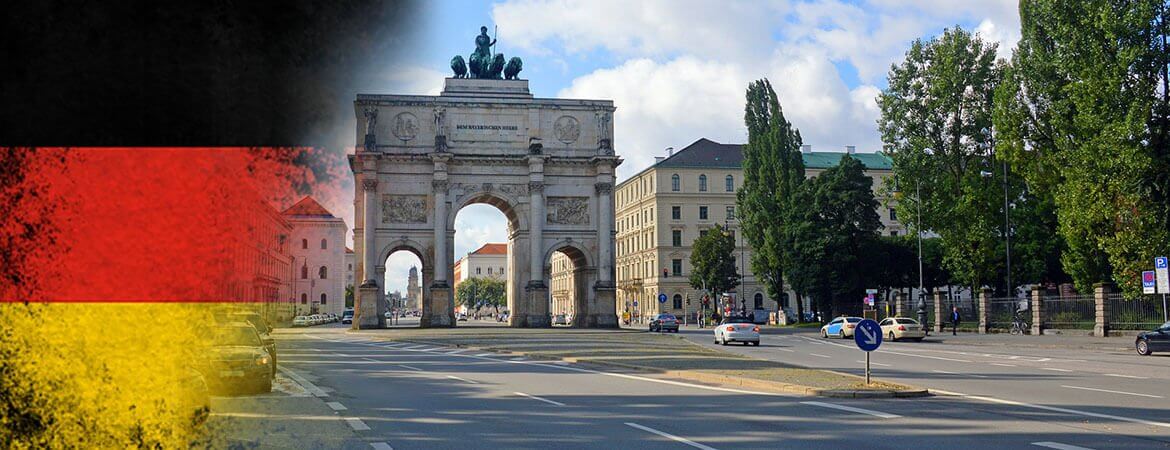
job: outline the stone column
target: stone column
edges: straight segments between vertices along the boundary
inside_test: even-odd
[[[1032,315],[1031,334],[1037,336],[1042,334],[1043,307],[1043,298],[1044,292],[1042,287],[1034,286],[1031,293],[1031,303]]]
[[[450,289],[448,267],[451,262],[447,247],[447,207],[448,185],[444,162],[442,171],[436,170],[435,178],[432,182],[432,193],[434,200],[433,230],[434,236],[434,261],[433,268],[434,278],[429,288],[429,309],[424,307],[424,317],[420,324],[424,327],[442,327],[455,326],[448,312],[450,308]]]
[[[615,253],[615,246],[613,229],[615,221],[612,195],[614,186],[608,175],[597,177],[600,181],[594,185],[598,200],[598,265],[597,281],[594,287],[594,301],[591,306],[589,326],[598,327],[618,327],[618,321],[616,313],[616,285],[614,281]]]
[[[524,311],[525,317],[522,326],[533,327],[551,327],[551,321],[548,315],[548,287],[544,280],[543,226],[546,219],[543,168],[544,158],[540,144],[532,144],[528,158],[529,168],[529,235],[530,249],[529,282],[525,288],[526,306]]]
[[[978,300],[978,311],[977,311],[979,322],[978,333],[982,334],[986,334],[988,330],[989,314],[988,309],[990,302],[990,298],[992,294],[992,289],[984,287],[980,292]]]
[[[934,316],[934,321],[933,328],[935,332],[941,333],[944,327],[943,322],[943,293],[939,290],[936,289],[933,294]]]
[[[1098,283],[1094,285],[1095,307],[1095,315],[1094,336],[1099,337],[1105,337],[1109,335],[1109,325],[1111,317],[1111,305],[1108,298],[1115,288],[1111,283]]]
[[[893,293],[894,298],[895,312],[895,316],[902,317],[908,317],[907,312],[906,304],[905,303],[906,299],[901,290],[898,290]]]
[[[376,277],[376,229],[378,205],[377,200],[377,183],[376,175],[368,173],[363,175],[362,183],[363,195],[363,210],[362,237],[363,247],[362,251],[363,265],[362,283],[359,288],[359,302],[355,310],[355,317],[353,328],[362,329],[383,328],[385,321],[384,316],[379,313],[379,284]]]

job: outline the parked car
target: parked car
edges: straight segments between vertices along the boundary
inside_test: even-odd
[[[209,369],[206,374],[208,384],[219,391],[234,391],[243,387],[252,392],[270,392],[272,384],[273,374],[271,367],[274,362],[264,347],[255,328],[249,324],[242,322],[235,322],[215,327],[212,347],[209,353]]]
[[[842,316],[834,319],[821,328],[821,337],[826,338],[833,336],[843,339],[854,335],[856,325],[863,319],[859,317],[846,317]]]
[[[309,319],[305,316],[296,316],[292,322],[292,327],[306,327],[310,325]]]
[[[1136,351],[1140,355],[1147,356],[1156,351],[1161,352],[1170,351],[1170,322],[1166,322],[1154,330],[1142,332],[1136,337],[1135,344]]]
[[[745,345],[749,344],[759,346],[760,342],[759,326],[753,323],[751,317],[733,316],[728,316],[723,319],[721,323],[714,330],[714,340],[716,344],[726,345],[731,342],[741,342]]]
[[[912,318],[900,317],[893,317],[882,320],[879,324],[883,334],[891,341],[895,341],[903,339],[912,339],[916,341],[921,341],[926,335],[926,331],[918,321]]]
[[[229,316],[241,322],[245,322],[250,324],[255,328],[259,335],[262,343],[272,359],[271,369],[274,377],[278,361],[275,338],[271,335],[272,329],[262,317],[257,312],[235,312]]]
[[[553,319],[553,325],[568,325],[569,323],[566,314],[556,314]]]
[[[677,318],[673,314],[665,313],[661,313],[654,317],[649,324],[649,332],[656,332],[672,331],[676,333],[679,331],[679,323]]]
[[[354,314],[354,309],[347,309],[343,311],[343,312],[340,320],[342,324],[351,324],[353,320]]]

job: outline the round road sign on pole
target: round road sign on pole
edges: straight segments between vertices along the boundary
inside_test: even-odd
[[[863,351],[868,352],[876,350],[882,342],[882,334],[881,329],[876,321],[869,319],[864,319],[857,324],[854,335],[856,345]]]
[[[658,301],[661,303],[666,303],[668,298],[667,299],[667,295],[663,293],[660,293],[658,296]]]

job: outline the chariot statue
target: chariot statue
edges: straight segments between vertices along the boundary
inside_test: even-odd
[[[492,53],[492,49],[497,41],[488,35],[486,26],[481,26],[480,33],[475,39],[475,50],[465,62],[461,54],[452,58],[451,65],[455,78],[496,79],[502,79],[515,80],[522,69],[522,59],[514,57],[506,61],[503,53]]]

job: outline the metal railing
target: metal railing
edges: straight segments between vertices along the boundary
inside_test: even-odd
[[[1160,297],[1144,295],[1136,299],[1125,299],[1118,294],[1108,296],[1106,301],[1110,303],[1110,313],[1109,328],[1115,330],[1151,330],[1164,323],[1163,305]]]
[[[999,297],[988,299],[988,329],[1011,331],[1017,311],[1021,315],[1021,319],[1026,322],[1031,322],[1031,317],[1030,302],[1026,299],[1022,298]],[[1023,311],[1020,312],[1022,306]]]
[[[1094,327],[1096,315],[1095,297],[1091,296],[1076,296],[1072,297],[1046,297],[1042,299],[1043,305],[1042,326],[1048,329],[1079,329],[1090,330]]]

